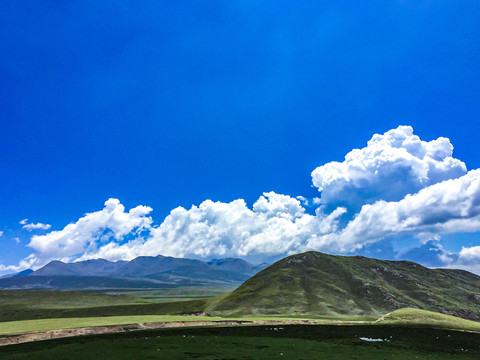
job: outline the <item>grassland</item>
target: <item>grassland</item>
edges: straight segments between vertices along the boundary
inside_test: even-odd
[[[39,332],[64,329],[72,329],[85,327],[106,326],[134,324],[142,323],[165,322],[181,322],[204,321],[220,321],[225,319],[218,317],[186,316],[158,315],[143,315],[139,316],[122,316],[100,317],[67,318],[49,319],[29,320],[6,322],[0,322],[0,335],[8,335],[32,332]]]
[[[480,355],[480,337],[476,334],[443,330],[385,326],[371,326],[285,325],[283,326],[250,326],[234,327],[162,329],[96,336],[89,336],[73,339],[61,339],[28,344],[23,344],[0,347],[0,359],[18,360],[69,359],[73,360],[91,358],[98,360],[109,359],[184,359],[188,358],[205,359],[364,359],[372,360],[381,359],[435,359],[439,360],[456,358],[467,359],[478,359]],[[375,338],[382,341],[367,341]]]
[[[146,304],[150,302],[130,294],[114,295],[66,291],[22,291],[0,290],[0,308],[7,306],[12,306],[42,309],[56,309],[79,308],[83,308],[103,306],[109,306],[133,304]]]
[[[0,322],[0,335],[7,335],[46,331],[87,327],[123,325],[144,323],[167,322],[184,322],[205,321],[209,322],[222,321],[241,321],[245,322],[262,321],[281,322],[285,323],[291,321],[308,321],[313,324],[326,325],[357,324],[361,322],[364,325],[421,327],[480,332],[480,323],[448,315],[416,309],[401,309],[374,320],[348,316],[332,318],[323,318],[276,316],[254,316],[232,317],[206,316],[164,315],[143,315],[80,317],[74,318],[56,318]]]
[[[196,287],[194,288],[159,289],[135,289],[137,290],[126,289],[95,291],[97,293],[101,293],[113,295],[132,295],[151,302],[160,303],[175,302],[196,300],[210,298],[235,290],[231,288],[218,288]]]
[[[164,315],[140,315],[138,316],[120,316],[98,317],[66,318],[48,319],[28,320],[5,322],[0,322],[0,336],[5,335],[11,335],[35,332],[42,332],[55,330],[72,329],[87,327],[97,327],[123,325],[153,323],[161,323],[180,322],[184,323],[195,322],[249,322],[260,321],[276,323],[284,323],[292,321],[306,321],[319,324],[344,323],[356,323],[348,320],[341,321],[337,320],[317,320],[304,318],[274,317],[262,316],[254,317],[232,318],[209,316]]]
[[[204,311],[209,303],[209,297],[217,294],[216,290],[202,289],[197,290],[180,289],[176,290],[150,291],[144,293],[140,291],[118,295],[63,291],[12,291],[8,290],[0,291],[0,322],[23,320],[55,318],[70,318],[135,315],[171,315],[187,313],[196,313]],[[138,293],[152,297],[146,299],[133,295]]]

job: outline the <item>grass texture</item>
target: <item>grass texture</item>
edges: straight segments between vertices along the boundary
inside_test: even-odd
[[[119,334],[88,336],[72,339],[60,339],[35,343],[6,346],[0,348],[0,359],[19,360],[67,359],[71,360],[93,358],[97,360],[110,359],[122,360],[127,359],[282,359],[365,359],[371,360],[384,359],[434,359],[439,360],[456,358],[463,359],[480,359],[480,337],[476,334],[444,330],[435,330],[418,328],[382,326],[285,325],[285,326],[264,326],[162,329]],[[377,342],[366,341],[367,339],[381,339]]]

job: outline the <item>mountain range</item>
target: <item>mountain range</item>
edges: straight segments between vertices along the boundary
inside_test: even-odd
[[[253,265],[243,260],[231,258],[204,261],[161,256],[151,257],[139,257],[130,261],[113,262],[102,259],[91,260],[69,263],[54,261],[35,271],[25,271],[0,280],[0,289],[123,289],[190,287],[203,286],[232,289],[233,291],[214,298],[168,305],[170,313],[195,312],[202,311],[212,314],[226,316],[260,315],[305,316],[337,318],[344,316],[377,317],[400,308],[418,308],[480,321],[480,276],[462,270],[446,269],[431,269],[409,261],[396,261],[380,260],[358,256],[340,256],[311,251],[286,257],[269,266],[265,264]]]
[[[36,271],[28,270],[5,277],[0,278],[0,289],[61,289],[100,288],[163,288],[183,286],[203,286],[226,287],[234,288],[267,266],[267,264],[254,265],[240,259],[232,258],[216,259],[206,262],[200,260],[159,256],[154,257],[142,256],[129,261],[121,261],[113,262],[103,259],[98,259],[67,263],[59,261],[53,261]]]

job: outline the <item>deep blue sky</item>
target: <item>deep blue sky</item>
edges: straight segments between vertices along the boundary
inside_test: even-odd
[[[411,125],[421,138],[428,141],[445,135],[455,147],[454,156],[464,161],[469,169],[480,168],[480,3],[476,1],[338,1],[116,1],[5,1],[0,4],[0,197],[1,263],[10,263],[29,251],[12,248],[12,237],[19,236],[26,243],[30,234],[20,233],[18,222],[25,218],[50,224],[57,230],[88,212],[100,210],[108,197],[118,198],[128,208],[141,204],[151,206],[158,222],[176,206],[189,207],[206,199],[226,201],[244,197],[250,205],[264,191],[312,197],[318,193],[311,185],[310,171],[332,160],[341,161],[350,149],[363,147],[374,133],[382,133],[401,124]]]

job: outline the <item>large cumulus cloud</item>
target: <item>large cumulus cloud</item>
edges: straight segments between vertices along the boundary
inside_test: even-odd
[[[416,193],[421,189],[444,180],[456,178],[466,173],[466,167],[463,162],[452,157],[453,147],[449,140],[443,137],[427,142],[414,135],[412,127],[408,126],[400,126],[381,135],[376,133],[364,148],[350,151],[343,162],[330,162],[315,169],[312,173],[313,184],[321,191],[321,203],[331,205],[342,205],[355,210],[365,204],[373,203],[378,200],[393,201],[398,201],[408,194]]]

